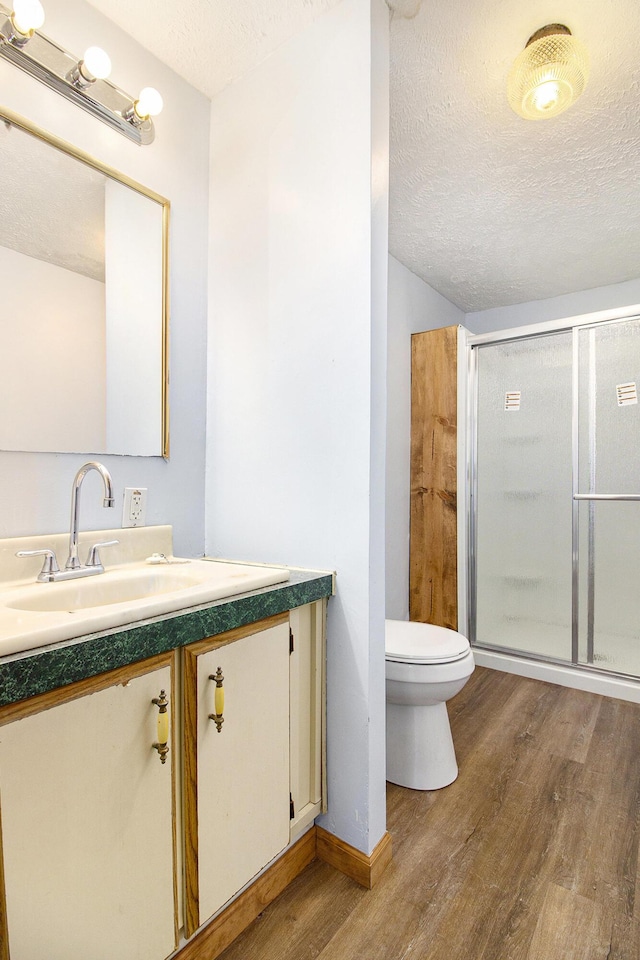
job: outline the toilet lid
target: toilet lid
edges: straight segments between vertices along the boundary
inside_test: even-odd
[[[385,625],[385,651],[387,660],[421,663],[439,663],[450,662],[461,658],[469,652],[470,646],[466,638],[453,630],[419,622],[386,620]]]

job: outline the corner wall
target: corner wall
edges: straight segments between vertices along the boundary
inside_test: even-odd
[[[211,113],[209,390],[207,444],[206,545],[210,554],[337,570],[337,595],[330,601],[328,628],[328,779],[329,809],[322,826],[368,854],[385,831],[384,724],[384,552],[378,541],[384,526],[384,388],[385,336],[386,270],[388,9],[382,0],[344,0],[213,100]]]
[[[172,205],[170,258],[171,342],[171,459],[104,456],[99,457],[111,471],[116,489],[116,509],[102,510],[99,478],[88,475],[81,511],[82,529],[120,526],[124,486],[148,486],[147,523],[173,523],[176,552],[194,555],[203,553],[206,364],[207,224],[209,101],[83,0],[47,0],[45,33],[78,55],[91,44],[97,42],[110,52],[114,63],[113,81],[134,95],[144,85],[156,86],[162,93],[166,107],[156,121],[156,141],[141,148],[3,59],[0,63],[2,104],[170,199]],[[0,452],[0,537],[61,532],[68,530],[71,484],[78,467],[95,451],[88,450],[85,455]],[[51,398],[51,414],[64,418],[70,405],[83,405],[82,397],[56,388]],[[12,417],[11,409],[3,409],[0,416]]]

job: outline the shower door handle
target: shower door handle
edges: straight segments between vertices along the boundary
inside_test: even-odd
[[[572,495],[574,500],[591,501],[640,501],[640,494],[637,495],[633,494],[581,494],[577,493]]]

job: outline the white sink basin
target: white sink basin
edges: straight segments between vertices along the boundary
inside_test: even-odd
[[[177,595],[176,600],[193,599],[195,592],[205,591],[204,599],[213,599],[251,589],[258,585],[265,585],[265,568],[256,568],[238,564],[193,561],[184,565],[154,565],[119,571],[115,569],[93,577],[23,588],[5,605],[14,609],[45,612],[64,611],[72,612],[93,607],[136,601],[142,601],[162,595]],[[266,573],[266,583],[272,583],[272,569]]]
[[[93,577],[52,583],[34,583],[0,591],[0,656],[91,633],[203,604],[288,580],[290,572],[285,568],[243,564],[223,561],[192,560],[182,563],[160,564],[132,563],[113,568]]]

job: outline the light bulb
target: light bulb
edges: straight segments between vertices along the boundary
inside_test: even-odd
[[[548,80],[540,84],[536,87],[532,97],[533,104],[536,110],[543,112],[552,108],[557,104],[560,97],[560,88],[558,83],[552,80]]]
[[[32,31],[38,29],[43,25],[45,17],[44,10],[39,0],[14,0],[13,7],[12,22],[16,30],[24,36],[28,36]]]
[[[111,61],[107,53],[97,46],[91,46],[84,52],[82,64],[84,74],[89,73],[94,79],[105,79],[110,75],[112,66]]]
[[[141,90],[138,100],[134,104],[134,109],[137,116],[141,121],[151,116],[156,116],[162,111],[163,105],[163,100],[159,92],[153,88],[146,87]]]

